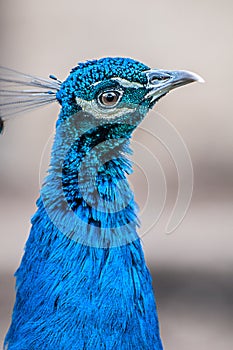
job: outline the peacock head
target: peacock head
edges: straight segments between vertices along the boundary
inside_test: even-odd
[[[101,58],[103,59],[88,61],[84,63],[80,63],[71,72],[67,79],[65,80],[57,94],[57,99],[62,107],[61,120],[79,112],[84,113],[86,119],[110,123],[128,123],[132,125],[137,126],[147,113],[161,97],[165,95],[174,88],[196,81],[202,81],[202,78],[195,74],[187,71],[174,71],[155,69],[151,69],[147,66],[137,61],[127,58]]]

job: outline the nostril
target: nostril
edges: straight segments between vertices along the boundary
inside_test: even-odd
[[[169,80],[170,77],[169,76],[161,75],[155,75],[151,77],[150,80],[149,80],[151,84],[155,84],[159,82]]]

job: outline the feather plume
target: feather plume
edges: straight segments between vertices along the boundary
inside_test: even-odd
[[[50,79],[46,79],[26,74],[4,67],[0,66],[0,133],[3,128],[4,121],[20,113],[32,110],[56,101],[56,92],[60,89],[61,83],[57,78],[51,75]]]

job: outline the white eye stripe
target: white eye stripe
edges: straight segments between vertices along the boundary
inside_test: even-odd
[[[137,82],[129,82],[128,80],[120,78],[121,77],[114,77],[109,79],[110,81],[114,81],[118,82],[121,86],[128,88],[136,88],[136,89],[144,87],[142,86],[144,85]],[[96,86],[104,81],[99,81],[94,83],[90,86]]]
[[[117,77],[109,79],[117,82],[122,86],[128,88],[136,88],[136,89],[144,87],[143,86],[143,85],[137,82],[129,82],[128,80]]]

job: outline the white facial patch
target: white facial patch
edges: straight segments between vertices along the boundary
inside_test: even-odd
[[[113,119],[126,115],[127,113],[131,113],[136,110],[136,106],[132,104],[127,107],[117,108],[118,107],[108,108],[101,107],[95,99],[94,99],[90,101],[84,100],[80,98],[76,97],[76,101],[78,105],[82,108],[82,110],[92,115],[94,118],[99,119],[104,118],[109,119]]]

